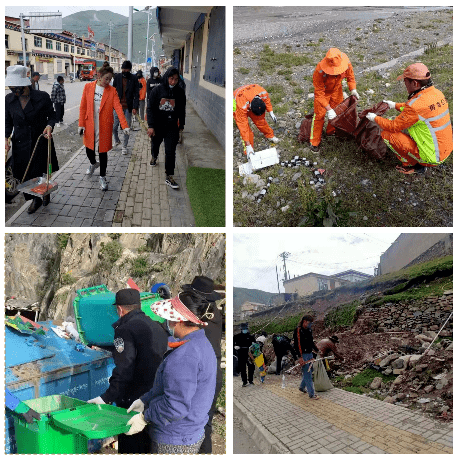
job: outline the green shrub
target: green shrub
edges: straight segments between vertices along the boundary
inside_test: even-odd
[[[139,256],[139,257],[132,259],[131,262],[130,272],[133,277],[140,277],[146,274],[147,274],[153,270],[153,268],[148,262],[148,260],[146,256]]]
[[[250,70],[248,68],[240,67],[239,70],[240,73],[243,74],[249,74]]]
[[[71,275],[71,272],[68,272],[61,275],[61,284],[64,285],[70,285],[75,283],[78,279]]]
[[[68,241],[70,237],[70,233],[57,233],[58,243],[61,250],[64,250],[66,248],[67,244]]]
[[[354,321],[356,309],[360,303],[357,300],[350,303],[345,304],[335,308],[326,314],[324,323],[325,327],[332,328],[343,326],[351,326]]]

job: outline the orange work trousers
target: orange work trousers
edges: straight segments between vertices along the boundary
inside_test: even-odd
[[[413,166],[418,163],[424,166],[432,167],[436,165],[434,164],[425,163],[421,160],[418,147],[415,141],[408,135],[402,132],[396,132],[382,131],[381,136],[389,148],[393,151],[404,166]]]
[[[265,113],[258,116],[249,111],[248,115],[254,123],[259,130],[263,133],[266,138],[270,138],[274,137],[274,132],[272,128],[268,124],[265,118]],[[254,148],[254,134],[249,126],[249,134],[250,138],[249,140],[252,147]],[[242,140],[245,155],[246,153],[246,143]],[[234,117],[235,119],[235,114]]]
[[[324,124],[326,113],[326,108],[319,103],[315,99],[314,104],[314,114],[311,131],[310,140],[311,145],[317,146],[321,143],[322,132]],[[341,85],[340,85],[337,91],[330,94],[325,95],[331,108],[334,108],[343,101],[343,93]],[[326,134],[329,135],[333,134],[335,132],[335,128],[328,123],[326,130]]]

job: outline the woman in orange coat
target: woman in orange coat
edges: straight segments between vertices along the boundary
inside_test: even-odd
[[[147,83],[145,79],[141,70],[140,69],[137,73],[137,77],[139,82],[139,111],[140,121],[144,121],[144,117],[146,98],[147,87]]]
[[[84,134],[84,143],[87,155],[91,165],[85,173],[90,177],[100,165],[100,188],[105,192],[108,188],[107,182],[105,178],[107,166],[107,152],[112,149],[112,132],[114,121],[113,110],[115,110],[120,120],[124,132],[129,133],[129,127],[124,116],[121,104],[116,89],[110,83],[114,73],[112,68],[106,63],[98,70],[98,79],[94,82],[86,84],[84,88],[80,106],[79,125],[79,135]],[[96,151],[99,155],[99,162],[96,162]]]

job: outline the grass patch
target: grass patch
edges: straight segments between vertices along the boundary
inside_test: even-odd
[[[310,309],[306,308],[306,311],[294,315],[286,316],[279,316],[273,321],[266,325],[269,320],[266,318],[258,320],[252,320],[249,324],[250,333],[253,333],[260,329],[261,326],[264,326],[264,330],[269,334],[273,334],[275,333],[279,334],[283,333],[289,336],[292,336],[293,331],[298,325],[302,317],[307,314],[312,312]]]
[[[239,70],[240,73],[243,74],[249,74],[250,70],[248,68],[240,67]]]
[[[397,377],[394,375],[385,375],[373,369],[368,368],[364,370],[352,378],[351,382],[353,387],[365,387],[369,385],[373,381],[375,377],[381,377],[383,382],[386,383],[394,380]]]
[[[272,72],[278,67],[288,68],[292,66],[299,66],[309,64],[314,64],[310,56],[306,54],[289,52],[283,53],[275,53],[275,51],[271,49],[269,45],[265,45],[261,53],[260,52],[259,66],[260,70],[267,72]]]
[[[187,172],[187,178],[186,182],[191,205],[195,219],[195,223],[197,227],[221,227],[225,226],[225,170],[221,169],[216,169],[191,167]]]
[[[295,88],[294,89],[294,94],[300,95],[304,93],[304,91],[301,87],[297,87]]]
[[[241,50],[237,47],[235,47],[233,51],[234,54],[237,55],[241,54]]]
[[[148,263],[148,259],[147,256],[140,256],[130,260],[130,272],[131,276],[136,277],[140,277],[151,272],[154,268]]]
[[[64,287],[64,285],[69,285],[73,284],[78,280],[76,277],[72,276],[71,272],[68,272],[61,275],[61,283]]]
[[[67,245],[67,243],[70,237],[70,233],[58,233],[57,236],[58,242],[59,248],[60,246],[61,251],[65,249]]]
[[[331,328],[335,328],[341,326],[351,326],[354,322],[356,310],[359,305],[359,301],[353,301],[353,302],[345,304],[333,309],[325,315],[324,323],[325,327]]]

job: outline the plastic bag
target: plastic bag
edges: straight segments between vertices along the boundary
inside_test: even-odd
[[[330,381],[325,368],[322,360],[313,362],[313,375],[314,385],[315,391],[320,392],[326,391],[334,388]]]
[[[312,122],[314,114],[309,114],[307,115],[306,115],[301,124],[298,136],[297,138],[300,143],[310,141]]]
[[[336,130],[340,130],[335,134],[343,134],[339,132],[342,131],[352,136],[357,126],[357,98],[352,95],[339,104],[334,109],[337,115],[334,119],[330,120],[329,122]]]
[[[366,114],[370,112],[374,113],[379,116],[383,115],[389,108],[388,104],[384,102],[380,102],[372,107],[359,113],[360,120],[357,127],[354,132],[355,137],[358,144],[363,150],[363,151],[377,159],[383,159],[386,155],[387,151],[387,147],[380,134],[382,130],[375,122],[371,122],[366,118]]]

